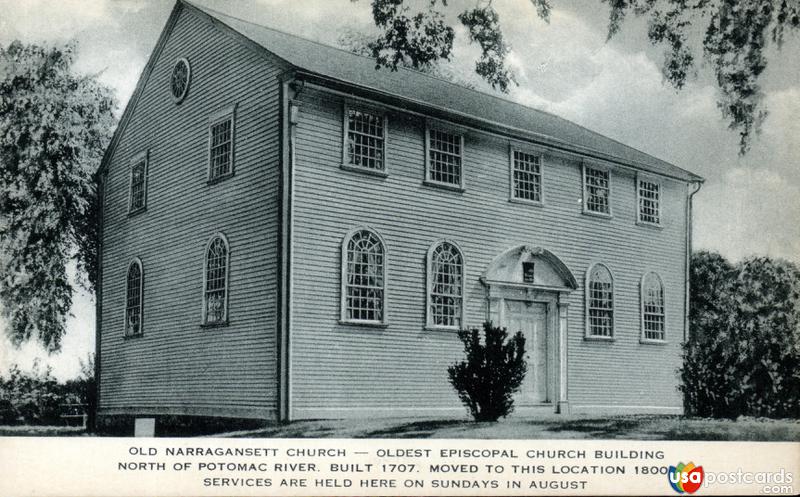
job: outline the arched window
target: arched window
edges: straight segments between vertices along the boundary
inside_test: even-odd
[[[212,237],[207,245],[205,253],[203,310],[203,323],[208,324],[222,324],[227,322],[228,316],[228,285],[229,263],[229,246],[226,237],[222,234],[217,234]]]
[[[142,334],[143,308],[143,274],[141,262],[137,257],[129,264],[126,279],[126,299],[125,322],[125,336],[137,336]]]
[[[665,340],[665,308],[663,284],[661,278],[655,272],[651,272],[644,275],[641,282],[641,302],[642,324],[642,336],[643,340],[661,341]]]
[[[341,320],[347,322],[355,322],[379,324],[384,324],[386,320],[385,304],[386,292],[386,263],[385,246],[379,235],[373,231],[365,228],[360,228],[351,232],[345,237],[342,248],[342,283]]]
[[[613,278],[609,269],[603,264],[598,263],[590,268],[587,275],[587,337],[592,338],[612,338],[614,333],[614,311]]]
[[[456,244],[446,241],[442,241],[433,245],[428,252],[428,262],[427,323],[429,327],[440,327],[457,329],[463,326],[464,261],[462,253]]]

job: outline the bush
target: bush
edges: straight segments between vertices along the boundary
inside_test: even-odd
[[[768,417],[772,418],[797,417],[800,412],[800,270],[789,262],[762,257],[747,259],[736,265],[731,265],[717,254],[701,253],[694,255],[691,278],[692,292],[691,333],[684,347],[684,364],[680,371],[686,413],[697,416],[735,418],[742,416]]]
[[[489,321],[483,324],[483,338],[477,328],[460,330],[457,334],[464,345],[466,360],[455,364],[448,368],[449,381],[457,391],[459,397],[476,421],[496,421],[501,417],[505,417],[513,411],[513,394],[518,391],[526,372],[526,362],[524,358],[525,346],[525,339],[520,331],[509,339],[507,329],[493,326]]]
[[[29,424],[56,424],[59,420],[59,406],[61,399],[62,389],[51,373],[50,367],[41,372],[37,361],[31,371],[23,372],[15,365],[11,367],[7,377],[0,378],[0,407],[5,422],[15,423],[20,419]]]
[[[79,376],[60,384],[53,376],[50,368],[41,369],[39,362],[35,361],[30,371],[22,371],[17,364],[9,369],[7,376],[0,376],[0,424],[15,424],[21,422],[33,425],[53,425],[65,423],[61,417],[63,404],[87,404],[87,413],[91,416],[95,406],[94,371],[93,355],[89,355],[87,362],[81,361],[81,372]]]

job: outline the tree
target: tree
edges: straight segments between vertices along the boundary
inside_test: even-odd
[[[413,70],[455,83],[466,88],[475,89],[476,87],[475,83],[459,76],[449,67],[440,61],[434,61],[426,65],[414,67],[407,59],[403,59],[398,62],[398,66]],[[372,57],[371,39],[368,35],[349,29],[345,29],[337,39],[339,47],[352,53],[367,57]]]
[[[701,253],[694,256],[692,266],[692,330],[684,349],[684,364],[680,371],[686,411],[694,415],[733,418],[743,415],[775,417],[796,417],[800,409],[800,268],[786,261],[760,257],[749,258],[733,266],[717,254]]]
[[[75,261],[82,275],[89,277],[81,281],[90,289],[94,282],[97,247],[97,190],[93,176],[111,136],[116,103],[111,90],[98,82],[96,75],[83,76],[73,73],[73,64],[76,54],[76,44],[48,47],[14,41],[7,47],[0,47],[0,306],[7,334],[15,346],[35,338],[49,352],[59,350],[74,290],[67,273],[68,262]]]
[[[652,44],[665,44],[668,49],[662,69],[664,76],[677,90],[684,87],[687,77],[694,71],[696,58],[692,48],[692,36],[696,26],[703,25],[702,52],[711,64],[721,96],[717,104],[732,130],[738,130],[740,137],[740,153],[744,154],[749,148],[752,135],[758,132],[767,114],[758,78],[767,67],[766,50],[770,41],[781,48],[786,30],[797,30],[800,25],[800,3],[795,0],[604,0],[610,4],[609,39],[617,33],[627,14],[631,12],[638,16],[647,16],[649,21],[648,36]]]
[[[519,330],[509,339],[506,328],[494,327],[489,321],[483,324],[483,337],[477,328],[460,330],[458,335],[464,346],[465,360],[454,364],[447,369],[450,382],[457,391],[459,397],[476,421],[496,421],[501,417],[505,417],[513,411],[513,395],[519,388],[525,376],[527,365],[524,357],[525,349],[525,338]]]
[[[690,270],[691,303],[689,313],[690,328],[694,334],[703,333],[711,328],[714,322],[720,319],[727,310],[725,304],[730,292],[730,283],[735,268],[723,257],[715,252],[701,251],[693,254]]]
[[[767,66],[766,50],[771,42],[780,49],[787,31],[796,31],[800,25],[800,2],[793,0],[600,0],[610,6],[608,38],[617,35],[628,13],[648,18],[648,38],[653,45],[667,45],[667,50],[662,68],[665,77],[677,90],[683,88],[689,76],[694,74],[698,50],[710,61],[720,94],[718,105],[730,128],[740,134],[740,154],[747,153],[753,135],[758,133],[767,113],[758,79]],[[381,33],[367,45],[378,66],[395,70],[400,66],[423,68],[441,60],[450,60],[455,35],[454,22],[448,22],[444,12],[448,5],[448,0],[428,0],[426,10],[413,14],[404,0],[371,0],[373,21]],[[505,62],[510,49],[503,37],[499,16],[492,6],[492,0],[476,0],[478,4],[459,13],[456,18],[467,30],[470,42],[480,45],[481,53],[474,70],[495,89],[506,92],[515,81],[514,75]],[[550,0],[531,0],[540,18],[549,21],[552,6]],[[694,47],[697,30],[703,31],[701,47]]]

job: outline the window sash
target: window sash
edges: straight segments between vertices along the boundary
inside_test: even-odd
[[[584,173],[585,195],[586,196],[585,207],[587,211],[604,214],[610,214],[610,174],[607,170],[585,167]]]
[[[205,257],[204,317],[204,323],[209,324],[218,324],[227,321],[227,298],[228,276],[228,249],[224,240],[217,235],[208,246]]]
[[[665,339],[665,306],[663,285],[654,273],[652,273],[643,279],[642,287],[642,328],[643,338],[647,340],[656,340],[661,341]]]
[[[457,247],[447,242],[440,242],[430,253],[429,259],[428,316],[428,324],[431,326],[453,328],[460,328],[463,323],[463,300],[464,268],[463,257]]]
[[[541,160],[540,156],[514,150],[512,161],[512,198],[534,202],[542,202],[542,183]]]
[[[461,187],[463,181],[462,163],[463,159],[463,136],[432,128],[428,128],[428,137],[427,179],[432,182]]]
[[[214,180],[232,174],[233,170],[233,115],[216,121],[211,124],[209,130],[209,180]]]
[[[613,279],[608,269],[604,266],[598,265],[590,269],[587,285],[587,333],[589,337],[613,338],[614,332],[614,298]]]
[[[348,237],[345,246],[346,253],[344,262],[343,315],[343,320],[358,322],[385,322],[385,287],[386,283],[385,272],[386,268],[385,249],[380,239],[373,232],[366,230],[359,230]]]
[[[146,173],[146,162],[144,160],[136,162],[132,167],[131,172],[130,201],[130,211],[135,211],[145,207],[145,195]]]
[[[126,277],[126,299],[125,322],[125,336],[134,336],[142,334],[142,272],[138,262],[133,262],[129,267]]]
[[[348,165],[364,168],[370,170],[385,171],[385,118],[378,114],[358,109],[347,108],[346,159]]]
[[[655,224],[660,224],[661,220],[660,211],[660,184],[658,183],[645,180],[638,180],[639,189],[638,187],[639,210],[638,208],[640,222]]]

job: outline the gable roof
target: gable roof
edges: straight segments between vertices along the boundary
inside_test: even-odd
[[[396,71],[375,68],[374,59],[233,17],[211,9],[192,4],[185,0],[177,0],[173,14],[162,36],[163,39],[174,22],[172,18],[184,7],[245,38],[248,44],[254,44],[263,49],[267,55],[278,58],[297,71],[348,87],[391,98],[426,109],[435,110],[444,115],[474,121],[546,145],[686,181],[704,181],[701,177],[674,165],[552,114],[415,71],[401,68]],[[138,95],[138,86],[124,114],[127,114]],[[123,128],[125,116],[118,127]],[[156,54],[154,50],[149,66]],[[147,67],[141,78],[146,77]]]
[[[567,148],[599,153],[600,158],[606,158],[642,169],[690,181],[702,180],[699,176],[657,158],[552,114],[529,107],[416,71],[402,68],[395,71],[383,68],[376,70],[374,59],[233,17],[217,11],[185,2],[190,6],[218,20],[296,68],[340,82],[373,90],[416,103],[425,104],[458,114],[507,127],[526,131],[554,144],[561,144]]]

